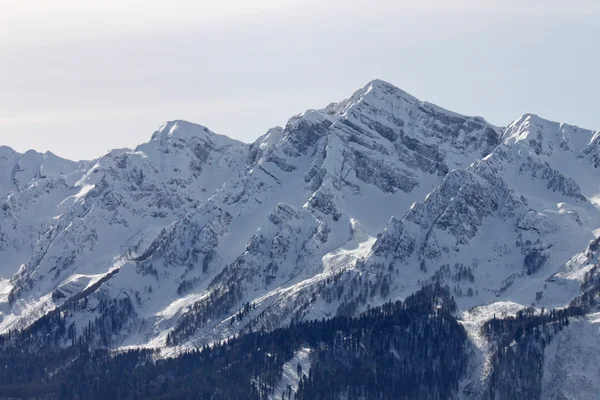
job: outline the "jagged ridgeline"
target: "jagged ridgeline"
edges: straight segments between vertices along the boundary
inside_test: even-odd
[[[283,126],[270,129],[252,143],[243,143],[184,120],[167,122],[146,142],[133,149],[114,150],[93,161],[73,162],[51,155],[0,148],[0,337],[7,361],[0,365],[6,397],[61,397],[86,398],[185,398],[191,387],[197,397],[214,390],[214,398],[270,397],[274,398],[449,398],[463,373],[463,350],[468,347],[469,364],[456,397],[463,400],[538,398],[597,398],[600,391],[600,315],[597,302],[600,294],[600,133],[526,114],[505,127],[494,126],[481,117],[461,115],[416,98],[387,82],[373,80],[345,100],[295,115]],[[444,299],[433,308],[431,298]],[[468,345],[458,341],[465,331]]]
[[[0,353],[0,364],[12,366],[0,375],[0,398],[87,399],[335,399],[447,399],[455,396],[468,364],[468,348],[466,332],[453,316],[456,306],[447,289],[437,286],[427,286],[404,301],[390,302],[372,309],[355,318],[338,317],[328,320],[305,322],[267,333],[255,332],[231,339],[169,359],[154,360],[152,350],[131,350],[115,354],[104,350],[91,350],[86,346],[76,344],[65,349],[49,348],[42,351],[27,351],[31,333],[15,332],[4,344]],[[295,353],[301,349],[310,349],[309,367],[303,370],[299,363],[292,365],[299,375],[296,394],[286,387],[278,388],[285,364],[293,363]]]

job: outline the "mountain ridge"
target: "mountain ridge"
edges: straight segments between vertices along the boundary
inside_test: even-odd
[[[374,79],[345,100],[293,116],[284,127],[272,128],[249,145],[215,133],[201,125],[175,119],[162,125],[147,142],[132,149],[114,150],[88,163],[55,162],[41,174],[44,159],[32,152],[35,174],[25,174],[1,200],[0,229],[0,332],[34,328],[30,342],[50,344],[34,330],[54,312],[64,316],[64,324],[73,327],[73,338],[52,334],[52,346],[65,346],[78,339],[92,346],[114,348],[145,347],[159,349],[163,358],[245,333],[280,328],[302,321],[357,315],[392,300],[402,300],[429,284],[447,286],[462,314],[464,327],[480,324],[481,315],[532,307],[538,310],[565,307],[582,293],[595,263],[587,254],[600,233],[600,186],[596,179],[600,156],[599,133],[525,114],[503,129],[480,118],[464,116],[418,99],[384,81]],[[492,357],[479,330],[466,330],[482,358]],[[11,151],[1,150],[6,154],[4,171],[16,170]]]

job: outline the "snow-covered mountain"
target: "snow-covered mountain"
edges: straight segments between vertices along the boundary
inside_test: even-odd
[[[403,299],[429,283],[447,284],[454,295],[480,364],[474,382],[485,378],[491,349],[478,329],[495,314],[512,313],[532,305],[538,309],[564,307],[585,291],[585,280],[598,263],[591,245],[600,236],[600,133],[526,114],[505,128],[495,127],[479,117],[463,116],[421,101],[386,82],[374,80],[345,100],[292,117],[285,127],[272,128],[251,144],[242,143],[183,120],[168,122],[136,149],[114,150],[94,161],[70,162],[49,154],[19,153],[1,146],[0,150],[0,332],[26,328],[59,312],[74,332],[61,341],[82,340],[101,347],[157,347],[165,356],[244,332],[275,329],[294,322],[356,314],[391,300]],[[581,360],[562,358],[553,350],[544,367],[551,375]],[[575,328],[592,332],[598,318],[589,318],[567,332],[575,338]],[[572,392],[574,383],[565,381],[559,388],[549,380],[543,390]],[[599,341],[592,339],[572,346],[582,352]]]
[[[2,261],[0,265],[0,278],[8,278],[19,270],[20,265],[26,262],[31,256],[37,240],[52,222],[54,217],[64,209],[61,205],[64,199],[74,193],[73,184],[81,178],[88,166],[88,162],[74,162],[63,159],[49,152],[42,154],[32,151],[21,154],[3,145],[0,149],[0,222],[0,252]]]

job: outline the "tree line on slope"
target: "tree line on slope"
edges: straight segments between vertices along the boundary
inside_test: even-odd
[[[46,348],[42,351],[28,351],[26,347],[14,346],[20,333],[0,347],[0,366],[10,366],[11,373],[0,373],[0,398],[85,399],[265,399],[270,395],[285,397],[285,393],[273,393],[281,378],[283,365],[294,357],[295,350],[306,347],[311,348],[310,369],[303,371],[297,394],[288,392],[287,399],[336,399],[343,395],[348,399],[448,399],[455,394],[468,362],[466,333],[453,315],[456,306],[447,289],[433,284],[424,288],[404,301],[390,302],[355,317],[338,316],[330,320],[303,322],[270,332],[253,332],[183,354],[175,358],[155,360],[151,350],[131,350],[116,354],[106,350],[92,350],[84,343],[75,343],[65,348]]]
[[[545,348],[556,335],[570,324],[570,319],[581,317],[598,309],[600,302],[600,264],[596,263],[585,275],[581,287],[583,293],[571,301],[567,307],[560,309],[546,310],[542,309],[539,313],[533,308],[521,309],[516,315],[501,319],[493,318],[484,324],[482,331],[494,344],[495,349],[491,360],[492,368],[487,380],[485,399],[498,400],[540,399],[542,392],[542,384]]]

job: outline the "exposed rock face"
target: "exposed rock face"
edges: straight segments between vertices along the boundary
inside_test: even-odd
[[[87,304],[67,317],[79,329],[95,318],[105,318],[107,309],[125,308],[126,321],[97,343],[114,346],[132,345],[183,349],[256,329],[274,329],[292,321],[356,314],[369,306],[408,296],[426,283],[437,282],[449,286],[461,308],[494,304],[499,300],[544,307],[563,306],[579,293],[578,278],[593,265],[586,249],[600,227],[598,207],[600,151],[599,133],[526,115],[501,130],[481,118],[463,116],[419,100],[388,83],[375,80],[353,94],[349,99],[291,117],[285,127],[275,127],[249,145],[213,133],[205,127],[178,120],[164,124],[148,142],[134,149],[115,150],[91,162],[70,162],[49,154],[19,154],[3,146],[0,152],[0,331],[28,326],[49,312],[84,297]]]

